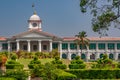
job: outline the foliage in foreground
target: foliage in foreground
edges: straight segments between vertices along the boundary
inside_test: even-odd
[[[27,76],[28,78],[28,73],[21,69],[10,69],[12,70],[7,70],[5,76],[6,77],[11,77],[16,79],[17,80],[26,80]]]
[[[111,70],[109,69],[92,69],[88,70],[84,69],[73,69],[69,70],[65,70],[68,72],[73,74],[77,76],[77,78],[82,79],[120,79],[120,75],[119,77],[120,73],[120,70],[118,69]]]
[[[71,61],[71,64],[69,64],[69,68],[72,69],[83,69],[87,66],[85,65],[83,60],[81,60],[79,56],[76,56],[74,60]]]

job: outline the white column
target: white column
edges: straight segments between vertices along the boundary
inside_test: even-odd
[[[68,41],[68,52],[70,52],[70,43]]]
[[[52,41],[50,39],[49,43],[50,41],[50,53],[52,50]]]
[[[60,59],[62,59],[62,42],[60,40],[59,45],[59,49],[60,55]]]
[[[78,56],[80,56],[80,50],[79,52],[80,49],[78,44],[77,47]]]
[[[41,40],[38,40],[39,48],[39,52],[41,52]]]
[[[70,43],[68,41],[68,59],[71,60],[71,56],[70,47]]]
[[[31,49],[30,40],[27,40],[28,44],[28,52],[32,51],[29,49]]]
[[[71,53],[69,51],[68,55],[68,59],[71,60]]]
[[[10,41],[8,41],[8,52],[10,52]]]
[[[98,48],[98,43],[96,43],[96,51],[97,53],[99,49]]]
[[[108,53],[108,43],[105,43],[105,52]]]
[[[15,41],[17,42],[17,51],[21,50],[20,49],[19,40]]]
[[[117,60],[118,60],[118,55],[117,51],[114,55],[114,59]]]
[[[117,43],[115,43],[115,52],[117,52]]]
[[[99,54],[101,53],[96,52],[95,56],[95,60],[96,60],[100,58]]]
[[[87,63],[89,59],[90,61],[90,53],[88,51],[86,54],[85,52],[86,57],[86,61]]]
[[[2,51],[2,43],[0,43],[0,51]]]

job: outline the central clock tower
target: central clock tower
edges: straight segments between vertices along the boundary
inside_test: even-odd
[[[41,22],[42,22],[40,18],[36,13],[35,11],[34,13],[30,18],[28,21],[29,26],[29,30],[33,30],[34,29],[42,31],[41,26]]]

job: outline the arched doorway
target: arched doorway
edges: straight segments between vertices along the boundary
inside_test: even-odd
[[[90,57],[91,60],[95,60],[95,54],[91,54]]]
[[[67,54],[63,53],[62,56],[63,59],[67,59]]]
[[[109,59],[113,59],[113,57],[114,57],[112,53],[109,54]]]
[[[103,54],[100,54],[100,58],[103,58]]]
[[[81,55],[81,59],[85,59],[86,57],[86,55],[82,53]]]
[[[120,54],[118,54],[118,60],[120,60]]]
[[[71,57],[71,59],[74,59],[76,56],[76,54],[72,54]]]

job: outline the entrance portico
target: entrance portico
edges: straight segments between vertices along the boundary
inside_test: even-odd
[[[29,52],[33,52],[37,51],[42,52],[51,52],[53,50],[53,46],[52,46],[54,42],[53,41],[51,40],[16,40],[14,43],[9,41],[8,50],[9,51],[16,51],[14,50],[18,51],[21,50]],[[59,44],[59,40],[58,42],[55,42],[56,43],[59,45],[58,47],[60,51],[61,51],[60,47],[61,48],[60,42]],[[15,49],[11,48],[14,47],[13,46],[17,48]]]

